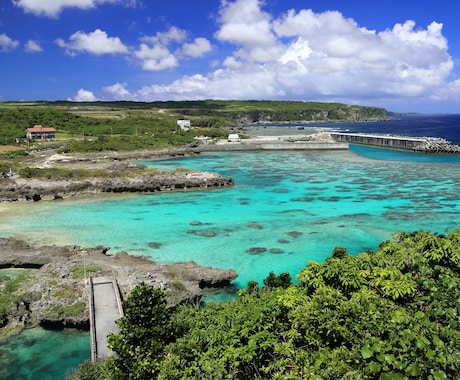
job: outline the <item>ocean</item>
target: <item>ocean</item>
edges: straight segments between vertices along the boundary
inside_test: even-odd
[[[232,296],[237,288],[245,287],[249,280],[262,281],[270,271],[291,273],[293,278],[311,260],[323,262],[337,245],[344,247],[352,254],[375,249],[380,241],[389,239],[397,231],[427,230],[443,233],[460,227],[460,197],[457,190],[460,179],[460,155],[424,155],[366,147],[351,146],[349,151],[292,151],[207,153],[191,158],[144,162],[148,166],[169,170],[185,168],[216,172],[234,178],[236,185],[232,188],[182,193],[132,194],[88,197],[76,200],[0,205],[0,236],[14,236],[38,244],[75,244],[85,246],[103,245],[111,247],[110,253],[124,250],[134,255],[144,255],[163,263],[193,260],[202,265],[235,269],[239,275],[231,292],[218,294],[207,300],[221,300]],[[416,136],[442,137],[460,145],[460,115],[415,115],[382,122],[305,125],[304,133],[307,128],[356,132],[381,133]],[[22,340],[24,333],[10,339],[1,358],[13,377],[19,364],[27,374],[20,378],[40,379],[55,371],[48,366],[40,365],[40,360],[28,360],[28,351],[39,343],[36,339],[30,347]],[[54,342],[54,332],[44,331],[39,340],[48,356],[59,358],[54,363],[63,374],[76,363],[67,361],[61,349]],[[284,124],[280,126],[248,126],[252,134],[263,134],[276,127],[276,133],[303,133],[296,126]],[[83,331],[74,342],[87,339],[87,346],[67,356],[89,358],[89,338]]]
[[[283,134],[287,127],[288,134],[295,133],[304,133],[304,130],[299,130],[297,127],[311,128],[315,130],[322,129],[340,132],[361,133],[371,133],[388,134],[417,137],[439,137],[451,141],[453,144],[460,145],[460,114],[415,114],[413,115],[393,115],[391,120],[371,122],[360,122],[354,123],[350,122],[336,123],[291,124],[289,123],[277,124],[276,128]],[[259,134],[273,134],[273,124],[265,125],[254,125],[246,126],[248,131],[253,131]]]

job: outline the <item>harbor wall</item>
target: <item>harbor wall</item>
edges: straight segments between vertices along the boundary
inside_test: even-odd
[[[442,138],[428,137],[416,137],[398,136],[382,135],[360,134],[338,133],[331,133],[331,136],[334,141],[347,143],[350,144],[356,144],[403,150],[407,150],[425,153],[435,153],[458,154],[460,153],[460,146],[455,145],[448,141]]]
[[[204,144],[200,145],[199,150],[202,152],[235,151],[247,151],[270,150],[347,150],[349,146],[347,143],[337,142],[313,143],[289,142],[274,142],[254,143],[232,142],[234,143],[216,144]]]
[[[427,139],[412,137],[406,137],[398,136],[400,137],[381,135],[353,134],[331,133],[331,137],[336,141],[341,142],[345,142],[351,144],[355,144],[366,145],[390,148],[397,149],[412,150],[416,150],[420,148]]]

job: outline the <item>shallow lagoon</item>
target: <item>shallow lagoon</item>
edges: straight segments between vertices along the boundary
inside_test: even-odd
[[[460,182],[460,167],[458,163],[440,162],[417,162],[412,155],[401,157],[392,152],[346,151],[275,152],[205,154],[192,158],[150,162],[145,164],[169,170],[179,167],[212,171],[234,178],[236,185],[232,188],[184,193],[138,194],[98,196],[75,200],[0,205],[0,236],[17,236],[37,244],[76,244],[84,246],[106,245],[111,247],[110,253],[125,250],[132,254],[145,255],[160,262],[195,260],[198,264],[235,269],[240,274],[234,285],[243,288],[249,280],[261,281],[270,271],[298,273],[309,260],[323,261],[335,246],[345,246],[352,255],[376,247],[379,242],[390,238],[394,232],[426,229],[440,233],[460,227],[460,200],[457,189]],[[66,371],[90,356],[88,332],[76,332],[66,349],[54,340],[63,333],[34,328],[8,341],[8,345],[2,346],[2,365],[9,378],[47,379],[63,377]],[[251,254],[251,248],[265,248],[266,252]]]
[[[330,255],[333,248],[338,245],[346,247],[352,254],[375,248],[380,241],[389,239],[394,232],[426,229],[442,233],[459,227],[460,203],[455,184],[460,183],[460,172],[458,163],[387,161],[368,158],[351,151],[324,151],[290,152],[258,152],[203,154],[197,157],[145,163],[163,169],[188,168],[212,171],[235,178],[235,187],[209,191],[93,197],[77,200],[19,205],[22,210],[19,214],[7,211],[8,206],[1,206],[7,225],[2,226],[2,235],[13,235],[40,244],[76,244],[84,246],[104,245],[111,247],[110,254],[124,249],[132,254],[146,256],[163,263],[193,260],[202,265],[236,269],[239,275],[234,285],[244,287],[249,280],[262,280],[270,271],[298,273],[309,260],[321,261]],[[261,248],[264,252],[252,254],[253,248]]]

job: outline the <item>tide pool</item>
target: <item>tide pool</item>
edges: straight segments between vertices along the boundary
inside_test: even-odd
[[[65,379],[66,375],[77,369],[79,364],[85,360],[90,360],[90,341],[89,332],[85,332],[74,330],[49,330],[37,327],[32,329],[26,330],[2,343],[0,347],[0,378],[11,380],[56,380]]]

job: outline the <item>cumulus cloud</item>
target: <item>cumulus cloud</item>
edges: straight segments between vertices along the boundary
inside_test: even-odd
[[[131,96],[130,92],[127,89],[127,83],[120,83],[118,82],[110,86],[104,87],[103,90],[108,93],[116,100],[126,100],[130,98]]]
[[[185,43],[182,48],[182,53],[187,56],[194,57],[200,57],[209,52],[212,48],[210,41],[205,38],[197,38],[191,43]]]
[[[38,42],[32,40],[28,40],[24,46],[26,52],[32,53],[39,52],[43,51],[43,49]]]
[[[0,35],[0,51],[3,52],[8,52],[14,49],[19,45],[19,41],[11,39],[9,36],[4,33],[3,33],[1,34]]]
[[[135,51],[134,55],[141,63],[141,65],[144,70],[157,71],[175,67],[179,64],[176,58],[166,47],[159,45],[150,46],[146,44],[141,44],[139,49]]]
[[[74,98],[73,100],[77,102],[89,102],[96,101],[98,100],[94,94],[93,93],[93,92],[82,89],[80,89],[77,94]]]
[[[217,29],[214,36],[220,44],[234,47],[233,53],[223,60],[222,66],[210,73],[185,76],[169,84],[145,86],[134,94],[139,100],[173,99],[226,98],[242,99],[246,98],[284,98],[306,100],[361,101],[378,104],[380,99],[442,97],[441,89],[458,89],[458,83],[447,86],[454,64],[448,52],[448,43],[442,32],[443,24],[434,21],[426,27],[417,27],[414,21],[409,20],[380,31],[371,30],[357,24],[355,20],[345,17],[338,11],[316,13],[308,9],[290,10],[280,15],[272,15],[263,10],[264,2],[260,0],[222,0]],[[170,68],[176,64],[170,50],[151,50],[144,46],[143,57],[154,56],[170,61]],[[183,47],[182,54],[199,53],[200,42],[203,50],[212,48],[206,42],[196,41]],[[161,59],[157,58],[151,68],[160,66]]]
[[[177,27],[173,26],[164,32],[159,32],[152,36],[144,36],[138,49],[133,53],[134,57],[139,63],[144,70],[153,71],[158,71],[175,68],[179,65],[179,60],[185,56],[194,57],[200,57],[211,51],[211,43],[205,38],[197,38],[190,43],[187,42],[187,32]]]
[[[56,44],[61,47],[66,49],[66,53],[70,55],[75,55],[82,52],[98,55],[107,54],[122,54],[128,52],[128,47],[124,45],[118,37],[109,37],[106,32],[96,28],[95,32],[86,33],[79,31],[71,35],[68,42],[67,42],[60,38],[55,40]]]
[[[13,4],[23,9],[27,13],[54,18],[58,17],[62,10],[65,8],[92,9],[99,5],[106,3],[118,3],[123,1],[121,0],[13,0]],[[131,0],[127,2],[125,0],[126,5],[135,5],[135,0]]]

